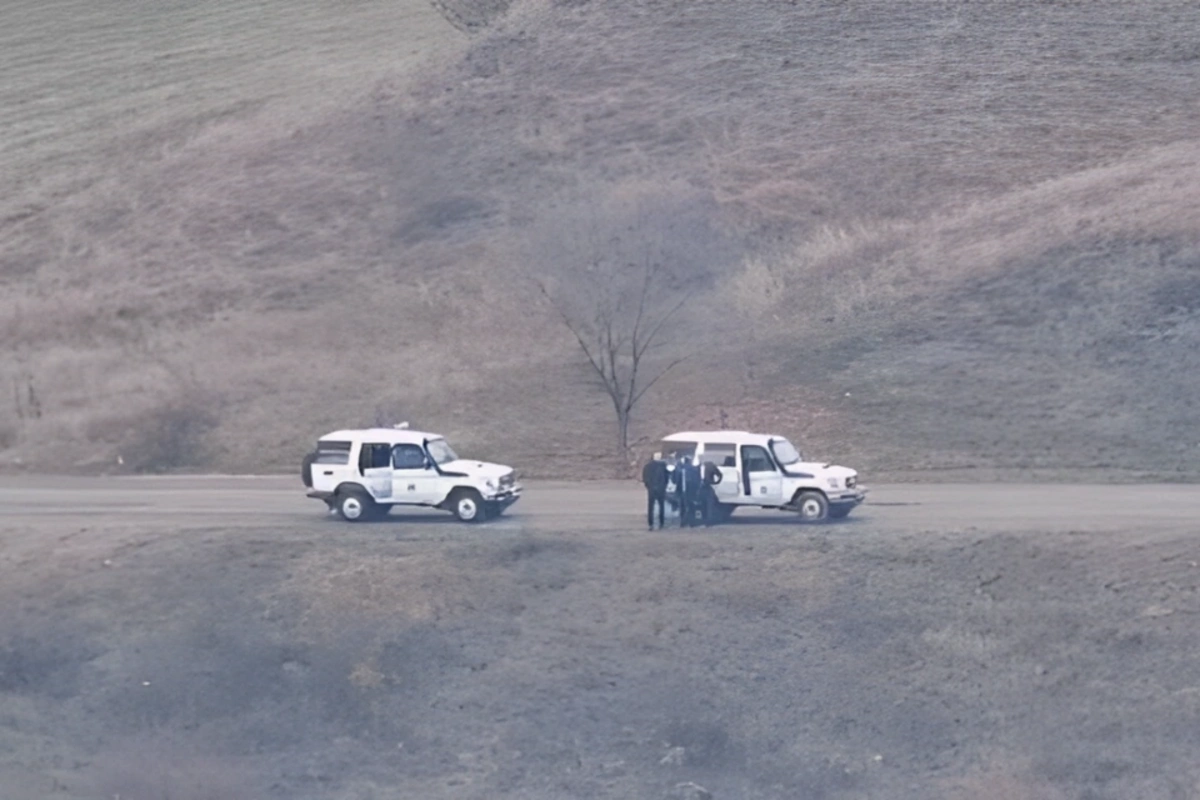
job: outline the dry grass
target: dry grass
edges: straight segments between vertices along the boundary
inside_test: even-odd
[[[8,47],[12,96],[0,130],[59,132],[15,137],[2,165],[21,181],[0,207],[0,378],[36,385],[45,414],[34,422],[8,407],[0,415],[4,460],[44,469],[59,444],[87,454],[76,467],[116,463],[119,446],[108,421],[128,413],[171,414],[192,383],[204,386],[217,427],[203,433],[213,469],[288,469],[314,435],[330,427],[368,422],[385,407],[457,436],[465,448],[552,475],[576,469],[578,452],[605,452],[612,424],[566,334],[509,265],[565,197],[617,198],[632,185],[680,186],[711,199],[710,223],[735,241],[743,259],[690,315],[688,336],[719,327],[719,338],[635,414],[636,437],[652,438],[686,415],[678,398],[764,409],[762,426],[793,434],[794,396],[840,416],[838,426],[801,431],[816,448],[875,471],[947,466],[1097,465],[1111,459],[1180,476],[1200,473],[1200,448],[1173,450],[1179,432],[1197,422],[1180,356],[1195,342],[1194,308],[1157,305],[1161,292],[1189,297],[1187,246],[1196,239],[1197,11],[1188,3],[842,3],[557,3],[457,4],[492,23],[467,40],[426,3],[367,3],[350,14],[269,6],[260,28],[238,27],[246,8],[232,0],[180,24],[151,14],[140,24],[76,29],[69,60],[39,70],[28,51]],[[72,117],[48,98],[87,66],[93,104]],[[33,43],[50,31],[32,3],[15,16]],[[1055,281],[1085,285],[1089,307],[1063,293],[1052,308],[1043,293]],[[143,469],[198,467],[156,455]],[[1043,309],[1020,325],[1006,324],[1021,307]],[[1057,389],[1043,383],[1048,366],[1063,373]],[[1155,419],[1139,420],[1150,385]],[[1029,453],[1053,429],[1053,451]],[[1141,268],[1155,247],[1164,268]]]
[[[381,558],[366,560],[348,553],[332,561],[325,555],[305,559],[295,565],[290,578],[279,587],[279,596],[266,599],[267,615],[298,615],[299,630],[309,634],[337,632],[337,620],[351,617],[377,627],[391,621],[404,624],[425,623],[463,613],[481,605],[485,587],[478,586],[472,591],[470,576],[463,574],[442,554],[427,554],[403,559]]]

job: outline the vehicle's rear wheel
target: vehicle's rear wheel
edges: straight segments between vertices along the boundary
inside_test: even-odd
[[[715,510],[716,521],[720,523],[728,522],[733,515],[736,509],[736,505],[732,504],[717,502]]]
[[[378,511],[377,506],[374,502],[366,493],[359,490],[345,490],[339,494],[336,500],[336,510],[342,519],[349,522],[360,522],[374,518]]]
[[[450,498],[449,506],[451,511],[459,521],[471,523],[479,521],[485,517],[485,511],[482,497],[476,489],[457,489]]]
[[[825,520],[829,513],[828,501],[824,495],[816,491],[806,491],[799,493],[793,504],[802,522],[815,522]]]

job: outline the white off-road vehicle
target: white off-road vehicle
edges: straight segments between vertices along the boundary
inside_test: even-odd
[[[797,512],[803,521],[819,521],[828,518],[843,518],[865,499],[866,489],[858,485],[856,471],[845,467],[809,461],[784,437],[740,431],[693,431],[673,434],[662,441],[661,452],[666,457],[687,455],[698,465],[712,464],[714,469],[708,469],[717,499],[719,519],[727,519],[738,506],[753,506]]]
[[[304,458],[302,476],[310,497],[323,500],[331,511],[352,522],[383,517],[395,506],[431,507],[451,511],[460,521],[474,522],[497,516],[520,497],[522,488],[513,469],[508,466],[459,458],[442,435],[410,430],[405,424],[391,428],[340,430],[319,437],[315,451]]]

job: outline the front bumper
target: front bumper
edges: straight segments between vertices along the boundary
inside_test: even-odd
[[[843,507],[847,506],[852,507],[859,505],[864,501],[868,490],[866,487],[859,486],[851,490],[843,490],[836,494],[831,493],[827,495],[829,505]]]
[[[522,488],[519,484],[515,486],[504,488],[493,493],[484,495],[484,501],[488,503],[494,504],[502,508],[506,508],[519,500],[522,492]]]

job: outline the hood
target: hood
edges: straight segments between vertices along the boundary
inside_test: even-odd
[[[786,468],[788,472],[797,473],[803,473],[815,476],[844,478],[857,475],[857,471],[846,467],[820,462],[799,462],[790,465]]]
[[[460,458],[440,465],[440,469],[444,472],[458,473],[472,477],[497,479],[511,472],[513,467],[505,465]]]

